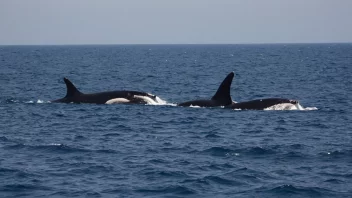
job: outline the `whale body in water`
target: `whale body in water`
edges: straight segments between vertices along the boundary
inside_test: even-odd
[[[121,91],[110,91],[94,93],[90,93],[86,94],[79,91],[74,85],[71,81],[66,78],[63,78],[67,88],[67,92],[65,97],[63,98],[51,101],[55,103],[82,103],[105,104],[155,104],[160,103],[161,99],[155,95],[150,94],[150,93],[135,91],[119,90]]]

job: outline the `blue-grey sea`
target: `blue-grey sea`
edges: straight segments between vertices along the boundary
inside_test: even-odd
[[[352,197],[352,44],[255,44],[249,45],[100,45],[64,46],[0,46],[0,197],[221,197]],[[278,97],[298,100],[305,110],[233,110],[221,108],[201,108],[179,107],[173,104],[194,99],[209,98],[215,93],[221,82],[231,70],[235,72],[231,93],[233,100],[238,102],[261,98]],[[164,105],[126,105],[68,104],[52,103],[48,101],[64,97],[67,91],[62,77],[67,77],[84,93],[118,90],[132,90],[150,92],[168,102]]]

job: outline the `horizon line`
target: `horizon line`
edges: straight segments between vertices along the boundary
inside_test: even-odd
[[[0,46],[108,46],[119,45],[123,46],[126,45],[130,46],[137,45],[290,45],[311,44],[352,44],[352,41],[349,41],[345,42],[287,42],[267,43],[266,42],[260,43],[139,43],[141,44],[135,43],[123,43],[117,44],[119,43],[111,44],[98,43],[86,44],[0,44]]]

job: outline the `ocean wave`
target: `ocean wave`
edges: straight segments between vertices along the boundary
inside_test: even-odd
[[[266,181],[275,180],[275,179],[272,175],[262,171],[249,168],[245,167],[234,170],[226,173],[226,176],[238,179],[239,180],[248,183],[254,183],[252,184],[260,183],[264,181]]]
[[[72,147],[62,144],[57,144],[55,143],[47,145],[30,145],[19,143],[21,144],[17,144],[5,147],[5,149],[9,149],[18,150],[22,149],[33,150],[37,150],[51,152],[60,153],[64,153],[81,152],[87,152],[87,150],[81,149],[76,148]]]
[[[228,163],[220,164],[213,163],[209,165],[205,165],[200,168],[203,170],[223,170],[230,169],[234,168],[234,166]]]
[[[207,138],[221,138],[221,136],[220,136],[215,133],[212,133],[208,134],[204,137]]]
[[[244,156],[249,157],[253,156],[254,157],[269,156],[273,157],[277,159],[288,159],[286,160],[295,159],[305,159],[309,157],[310,157],[310,155],[301,151],[303,149],[304,145],[295,145],[283,146],[277,145],[274,145],[270,146],[264,146],[266,147],[257,146],[242,148],[238,148],[234,149],[226,147],[212,147],[198,152],[201,154],[211,155],[214,156],[235,157],[239,157]]]
[[[237,186],[245,185],[245,183],[237,181],[232,179],[228,179],[223,177],[217,176],[207,176],[202,179],[209,182],[207,183],[213,183],[222,185]]]
[[[208,149],[206,149],[204,150],[199,153],[205,154],[209,154],[215,156],[225,156],[230,153],[233,153],[234,151],[230,149],[222,147],[212,147]]]
[[[106,133],[108,134],[103,134],[103,136],[108,137],[114,137],[121,136],[121,134],[117,133]]]
[[[238,150],[237,153],[243,153],[247,155],[268,155],[277,153],[277,151],[275,149],[259,147],[260,146],[255,146],[257,147],[251,147],[243,149]]]
[[[179,171],[172,171],[166,170],[162,171],[156,170],[151,170],[147,169],[145,170],[139,171],[139,174],[146,176],[149,179],[155,179],[170,178],[182,178],[189,177],[185,172]]]
[[[291,185],[282,185],[275,187],[268,190],[263,190],[262,192],[266,194],[267,193],[268,193],[274,196],[283,196],[281,197],[294,196],[292,195],[303,197],[319,197],[323,195],[325,196],[330,194],[333,192],[331,191],[323,188],[315,187],[298,187]]]
[[[236,156],[245,155],[249,156],[254,155],[256,156],[261,155],[267,155],[274,154],[276,153],[275,149],[259,147],[260,146],[255,146],[257,147],[251,147],[239,149],[231,149],[223,147],[214,147],[201,151],[201,153],[206,154],[208,154],[216,156]]]
[[[99,197],[103,196],[98,192],[89,190],[62,190],[55,192],[49,195],[44,197]]]
[[[4,168],[0,168],[0,176],[3,177],[13,178],[22,179],[27,179],[31,178],[40,177],[40,175],[33,173],[27,171],[27,170],[11,168],[7,168],[3,167]]]
[[[334,170],[336,169],[336,166],[334,165],[330,165],[332,166],[327,166],[320,170],[319,175],[321,175],[328,178],[332,179],[336,179],[339,178],[343,180],[348,179],[345,181],[349,181],[347,180],[352,179],[352,173],[348,171],[344,171],[342,172]]]
[[[330,151],[318,153],[320,154],[318,155],[324,158],[331,159],[338,159],[342,158],[343,159],[345,158],[352,159],[352,150],[333,150],[335,151]]]
[[[163,159],[152,159],[147,161],[149,162],[147,163],[158,164],[163,164],[168,163],[168,161]]]
[[[12,173],[20,171],[16,169],[6,168],[1,168],[0,166],[0,173]]]
[[[100,149],[98,150],[90,150],[97,153],[114,154],[119,153],[117,151],[110,149]]]
[[[84,175],[86,174],[91,175],[96,174],[100,175],[103,173],[110,173],[115,172],[114,167],[110,166],[101,165],[97,165],[89,163],[82,163],[81,162],[72,164],[69,165],[75,167],[68,170],[68,173],[73,174]]]
[[[8,184],[0,187],[0,191],[5,192],[22,192],[26,191],[26,192],[30,191],[39,190],[46,190],[44,191],[53,190],[49,187],[40,185],[24,184]]]
[[[297,151],[289,151],[287,152],[286,152],[279,157],[281,157],[285,159],[303,159],[308,157],[308,155]]]
[[[89,152],[106,153],[116,153],[116,151],[109,149],[101,149],[95,150],[91,149],[79,148],[63,144],[55,143],[44,145],[30,145],[19,143],[16,144],[3,147],[4,149],[13,150],[27,150],[31,151],[32,150],[37,151],[41,151],[53,153],[59,153],[63,154],[70,153],[85,153]]]
[[[297,143],[296,144],[292,144],[288,146],[290,149],[302,149],[306,147],[306,145]]]
[[[341,184],[346,183],[342,180],[340,180],[335,178],[333,179],[328,179],[323,182],[334,184]]]
[[[3,142],[13,142],[11,140],[4,136],[0,136],[0,141]]]
[[[184,196],[188,195],[192,195],[196,194],[196,191],[190,188],[180,185],[171,185],[164,187],[165,186],[146,188],[141,188],[135,191],[137,192],[150,195],[159,195],[163,194],[164,195],[168,194],[175,195],[184,195]]]
[[[187,186],[194,185],[200,185],[206,188],[210,188],[208,187],[213,186],[216,188],[216,186],[220,185],[231,186],[241,186],[246,185],[246,183],[232,179],[223,177],[221,176],[205,176],[201,178],[191,179],[186,179],[182,181],[181,180],[181,184],[187,184]]]

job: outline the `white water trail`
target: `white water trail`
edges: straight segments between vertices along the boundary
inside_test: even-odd
[[[305,108],[298,103],[296,104],[286,103],[282,103],[280,104],[274,105],[270,107],[263,109],[266,110],[298,110],[302,111],[311,110],[318,110],[318,108],[314,107],[309,107]]]

